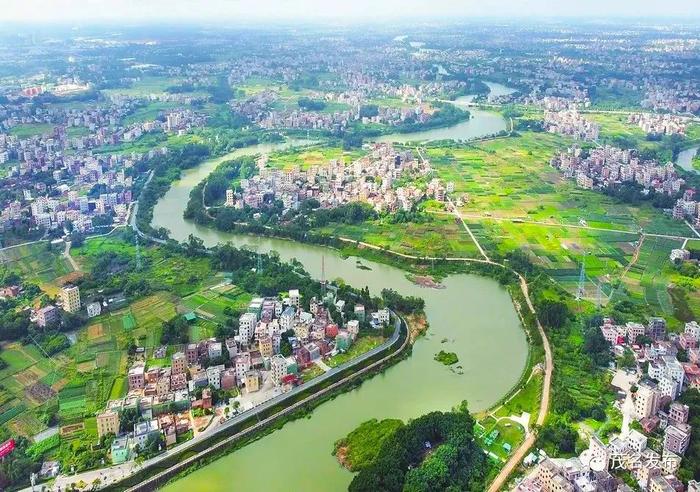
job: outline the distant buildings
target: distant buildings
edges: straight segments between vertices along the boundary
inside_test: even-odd
[[[673,163],[662,165],[652,160],[648,161],[642,160],[633,150],[624,150],[614,147],[606,146],[599,148],[593,148],[585,154],[579,147],[573,147],[551,159],[550,164],[561,171],[566,176],[576,180],[578,186],[588,189],[597,188],[606,189],[616,184],[627,183],[636,183],[647,191],[652,189],[661,194],[672,195],[679,193],[685,184],[684,180],[678,176]]]
[[[544,116],[544,123],[545,129],[549,132],[572,137],[577,140],[596,141],[599,136],[599,125],[586,119],[574,108],[555,111],[545,111]]]

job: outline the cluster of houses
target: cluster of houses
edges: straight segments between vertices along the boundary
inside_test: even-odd
[[[532,101],[532,104],[543,107],[546,111],[553,112],[557,112],[571,109],[579,107],[583,107],[585,108],[590,107],[591,101],[587,98],[574,100],[574,99],[552,96],[546,96],[538,101]]]
[[[372,116],[362,116],[361,106],[357,105],[348,109],[332,112],[314,111],[299,109],[266,112],[257,122],[264,129],[273,129],[288,128],[339,131],[347,128],[354,122],[360,121],[364,124],[374,123],[395,126],[406,122],[415,123],[425,123],[430,119],[434,112],[426,103],[412,107],[404,107],[400,108],[386,107],[378,108],[377,114]]]
[[[599,125],[584,118],[575,108],[553,111],[545,111],[544,116],[544,128],[549,132],[572,137],[577,140],[594,141],[598,139],[600,130]]]
[[[644,99],[641,102],[642,107],[648,108],[657,111],[680,113],[692,113],[697,114],[700,110],[700,100],[697,96],[697,83],[686,81],[674,81],[670,83],[662,85],[650,85],[647,89]]]
[[[275,109],[275,103],[281,99],[279,93],[274,90],[261,91],[244,99],[234,100],[229,103],[232,111],[267,129],[289,128],[332,131],[336,132],[347,128],[357,121],[363,124],[377,124],[396,126],[407,123],[424,123],[430,120],[436,111],[431,105],[424,102],[427,97],[438,97],[445,91],[458,91],[464,87],[464,82],[455,81],[435,82],[416,85],[402,84],[398,86],[378,80],[366,74],[342,73],[343,89],[331,92],[313,91],[309,94],[314,100],[339,107],[336,111],[299,108]],[[399,99],[406,104],[401,107],[381,104],[382,99],[387,97]],[[376,101],[376,111],[366,114],[363,108]]]
[[[539,461],[538,465],[515,489],[520,492],[595,492],[599,491],[624,492],[634,490],[615,476],[624,471],[629,472],[640,489],[655,492],[700,491],[700,483],[691,481],[686,488],[676,475],[690,442],[692,429],[688,423],[689,407],[675,400],[687,388],[700,388],[700,348],[700,326],[695,321],[687,323],[682,334],[667,335],[665,319],[652,317],[646,325],[632,322],[617,326],[612,319],[605,319],[600,329],[603,336],[611,344],[617,356],[631,349],[637,364],[637,372],[621,378],[624,398],[617,404],[623,415],[621,432],[605,443],[595,433],[590,436],[589,447],[577,457],[565,459],[549,458],[541,452],[540,456],[530,455],[530,464]],[[688,362],[680,362],[677,357],[681,349],[687,353]],[[632,425],[636,420],[639,431]],[[613,380],[613,385],[617,384],[617,376]],[[647,366],[646,374],[641,371]]]
[[[74,285],[68,284],[61,288],[58,294],[56,304],[49,304],[31,311],[30,319],[39,326],[43,328],[54,325],[60,322],[61,318],[61,310],[68,313],[75,314],[80,313],[83,306],[81,299],[79,288]],[[88,317],[92,318],[101,314],[102,310],[102,305],[99,301],[90,302],[85,305],[86,312]]]
[[[240,316],[238,334],[223,341],[212,339],[184,345],[170,357],[170,366],[157,365],[149,368],[144,360],[136,360],[127,372],[128,392],[126,397],[108,402],[107,407],[97,418],[99,437],[113,432],[117,437],[112,446],[112,463],[120,463],[132,456],[137,445],[141,448],[151,435],[161,435],[166,446],[176,443],[178,436],[191,430],[195,408],[210,412],[216,404],[215,391],[224,391],[231,395],[248,395],[266,391],[272,396],[284,392],[301,383],[301,372],[313,365],[328,368],[322,360],[349,349],[359,333],[362,322],[379,329],[390,324],[390,312],[386,308],[367,314],[363,305],[356,304],[350,316],[341,315],[337,323],[332,318],[328,307],[332,303],[341,314],[345,309],[345,301],[336,298],[332,288],[322,300],[311,298],[308,312],[303,309],[299,290],[290,290],[283,300],[272,298],[259,298],[252,300],[246,312]],[[120,426],[120,416],[126,409],[133,409],[140,417],[132,432],[124,433]],[[165,356],[166,347],[161,347],[158,356]]]
[[[397,151],[391,144],[370,144],[369,152],[349,165],[335,159],[322,166],[312,166],[303,172],[298,167],[285,171],[267,168],[265,159],[258,160],[259,174],[249,179],[241,180],[242,193],[237,197],[232,190],[227,190],[226,206],[241,208],[247,206],[256,209],[279,200],[284,204],[285,210],[297,209],[302,201],[313,198],[319,201],[321,208],[331,208],[351,202],[360,201],[371,205],[378,211],[411,210],[415,204],[427,195],[445,201],[445,194],[454,190],[454,183],[443,184],[438,180],[433,179],[424,190],[415,184],[397,185],[399,181],[409,177],[409,184],[432,173],[431,165],[427,160],[415,158],[410,150]]]
[[[646,133],[652,135],[684,135],[687,128],[688,118],[666,113],[667,114],[641,113],[629,114],[628,123],[635,124],[639,126]]]
[[[579,147],[575,146],[555,156],[550,160],[550,164],[570,178],[575,179],[578,186],[587,189],[599,188],[603,189],[618,183],[637,183],[647,190],[653,189],[657,192],[672,195],[679,193],[686,182],[678,175],[672,162],[663,165],[653,160],[641,160],[633,150],[625,150],[611,146],[591,149],[585,152]]]
[[[0,204],[0,231],[30,220],[31,225],[47,229],[59,228],[69,221],[81,232],[92,231],[94,216],[110,214],[114,223],[122,221],[132,200],[131,192],[132,180],[129,169],[138,162],[166,152],[166,148],[153,149],[145,153],[94,153],[100,147],[132,142],[147,133],[161,132],[182,134],[205,124],[205,116],[189,109],[170,110],[162,118],[126,124],[122,122],[140,108],[143,101],[131,98],[123,98],[109,106],[66,109],[52,106],[12,105],[0,106],[0,164],[6,164],[6,174],[0,182],[0,186],[12,190],[14,198]],[[48,130],[26,137],[12,132],[18,125],[46,126]],[[101,187],[99,196],[88,193],[97,186]]]
[[[695,189],[686,189],[683,194],[682,197],[677,200],[671,212],[673,218],[680,221],[685,220],[691,220],[696,226],[700,226],[700,207],[695,199]]]

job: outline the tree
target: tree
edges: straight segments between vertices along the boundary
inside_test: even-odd
[[[628,369],[636,367],[636,361],[633,351],[628,347],[626,347],[622,356],[619,360],[619,365],[624,368],[628,368]]]
[[[609,343],[605,339],[599,327],[598,326],[594,326],[587,329],[584,338],[583,350],[588,353],[595,364],[599,366],[607,366],[611,360],[610,347]]]
[[[73,231],[70,235],[70,238],[71,246],[76,248],[80,247],[84,244],[85,236],[81,232],[77,231]]]
[[[192,234],[188,235],[188,240],[185,246],[185,254],[190,257],[194,257],[201,256],[205,249],[204,243],[202,239]]]
[[[126,432],[132,432],[135,424],[139,421],[139,416],[138,411],[134,408],[127,408],[121,411],[120,418],[120,427],[121,431]]]
[[[570,317],[570,312],[568,307],[565,302],[549,299],[544,299],[538,303],[537,310],[541,322],[546,326],[550,328],[561,328]]]

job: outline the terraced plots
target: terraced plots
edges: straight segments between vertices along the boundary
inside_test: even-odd
[[[684,224],[673,221],[648,205],[635,207],[620,202],[597,191],[579,189],[572,181],[565,179],[548,163],[557,150],[566,148],[572,142],[561,137],[544,133],[525,132],[518,137],[494,140],[467,146],[444,146],[428,147],[427,153],[439,177],[444,180],[454,182],[456,196],[462,195],[465,199],[461,210],[466,218],[504,218],[614,230],[637,232],[643,228],[645,232],[687,235],[690,231]]]
[[[340,224],[333,224],[321,229],[322,232],[361,241],[393,251],[405,254],[439,257],[467,257],[476,258],[480,256],[476,246],[462,226],[452,215],[431,215],[426,222],[394,224],[387,220],[368,221],[358,225]]]
[[[45,291],[51,295],[55,295],[59,289],[61,278],[73,271],[69,262],[61,254],[64,248],[55,246],[50,251],[47,242],[28,244],[0,251],[0,265],[18,273],[27,281],[37,283]]]

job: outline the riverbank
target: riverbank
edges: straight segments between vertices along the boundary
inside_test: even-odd
[[[260,439],[215,462],[210,466],[168,486],[166,490],[199,490],[201,483],[213,483],[235,473],[240,486],[248,490],[267,490],[278,487],[311,490],[338,490],[346,487],[352,476],[337,465],[328,452],[334,436],[341,437],[359,423],[370,418],[398,417],[407,420],[434,410],[448,410],[466,397],[476,412],[489,407],[513,387],[526,364],[528,351],[526,338],[510,297],[502,284],[518,280],[501,267],[474,259],[447,260],[395,255],[355,241],[339,241],[335,249],[292,241],[239,233],[224,233],[182,219],[182,212],[193,189],[216,166],[206,161],[200,168],[186,171],[158,203],[154,212],[153,227],[167,227],[175,240],[183,241],[192,233],[210,246],[225,242],[262,252],[274,250],[285,260],[297,259],[317,278],[341,278],[349,285],[366,286],[375,294],[383,287],[390,287],[405,295],[413,295],[426,299],[426,314],[431,330],[413,345],[412,356],[384,371],[381,377],[369,379],[358,389],[344,393],[315,409],[313,419],[303,419],[288,423],[273,439]],[[445,373],[444,368],[432,360],[443,337],[451,340],[450,350],[456,353],[465,366],[464,375]],[[445,289],[424,289],[406,279],[407,268],[424,275],[429,267],[439,274]],[[278,462],[278,476],[287,478],[260,477],[252,473],[260,459]],[[363,249],[362,264],[365,268],[357,268],[357,248]],[[462,271],[499,278],[500,284],[482,276],[464,275]],[[310,463],[314,463],[313,472],[306,472]],[[298,449],[290,456],[286,449]],[[296,444],[306,442],[301,450]]]
[[[296,388],[272,405],[265,403],[253,409],[256,415],[250,415],[238,425],[220,429],[217,433],[177,453],[166,452],[158,463],[152,463],[148,466],[142,466],[140,470],[129,477],[105,489],[134,492],[155,490],[169,481],[182,478],[213,461],[242,447],[301,418],[309,416],[313,409],[347,391],[360,387],[362,383],[408,355],[410,346],[409,327],[402,318],[396,318],[396,328],[390,344],[385,347],[379,347],[365,359],[348,362],[334,374],[316,379]]]

